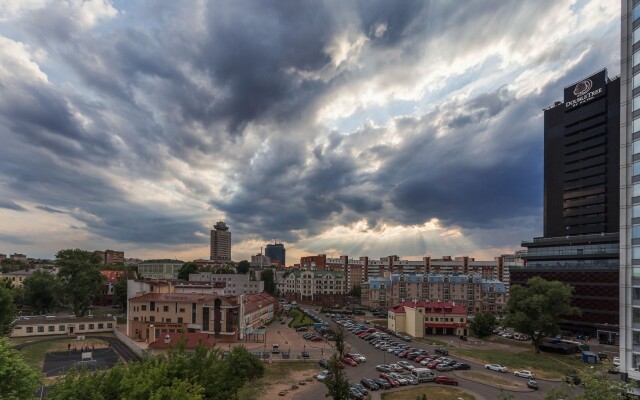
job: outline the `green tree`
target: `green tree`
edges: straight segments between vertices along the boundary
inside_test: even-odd
[[[335,400],[345,400],[349,399],[349,382],[344,372],[343,368],[340,367],[340,360],[337,354],[334,354],[329,360],[328,370],[330,373],[324,382],[328,390],[330,396]]]
[[[335,347],[336,351],[337,351],[340,358],[344,357],[345,349],[345,330],[343,326],[338,324],[334,331]]]
[[[7,335],[11,333],[13,328],[13,324],[16,314],[16,307],[14,301],[13,289],[10,287],[10,283],[7,281],[0,286],[0,335]]]
[[[40,374],[35,370],[28,366],[19,353],[19,352],[13,349],[6,339],[0,337],[0,398],[7,400],[19,400],[32,398],[41,383]]]
[[[77,249],[73,250],[60,250],[56,256],[59,269],[57,277],[65,300],[72,304],[74,313],[78,316],[84,316],[92,302],[94,298],[100,295],[103,289],[104,276],[99,272],[102,261],[98,255],[94,253]]]
[[[238,274],[246,274],[248,273],[250,268],[250,264],[249,261],[245,260],[241,260],[237,265],[236,269]]]
[[[114,285],[113,293],[113,301],[114,305],[117,305],[121,307],[124,312],[127,308],[127,285],[128,279],[125,274],[118,279]]]
[[[188,262],[183,264],[178,273],[178,279],[185,280],[189,280],[189,274],[196,273],[198,272],[198,268],[196,264],[192,262]]]
[[[235,274],[236,272],[235,270],[229,267],[223,267],[221,268],[215,269],[214,268],[213,273],[218,274]]]
[[[494,314],[489,312],[481,312],[475,314],[470,324],[470,328],[473,334],[478,337],[481,338],[491,335],[493,331],[497,326],[497,322],[496,318]]]
[[[570,305],[573,288],[571,286],[558,281],[547,281],[537,276],[528,280],[528,286],[514,285],[510,287],[510,296],[505,309],[505,316],[503,324],[531,337],[537,352],[545,335],[554,336],[560,332],[559,323],[563,320],[564,316],[580,314],[580,310]]]
[[[60,292],[58,288],[58,282],[55,277],[55,276],[48,272],[37,270],[23,281],[24,295],[24,302],[33,308],[36,312],[41,313],[57,309],[58,299]]]
[[[360,298],[361,296],[361,287],[359,284],[355,284],[351,289],[348,294],[350,296]]]
[[[265,291],[272,295],[276,295],[277,288],[274,275],[273,270],[269,269],[266,269],[261,272],[260,276],[260,280],[265,282],[264,283],[264,291]]]

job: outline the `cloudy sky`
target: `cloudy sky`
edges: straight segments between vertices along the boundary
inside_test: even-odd
[[[122,249],[128,257],[208,258],[209,230],[216,221],[225,220],[233,233],[233,259],[246,259],[275,237],[286,245],[289,264],[303,255],[319,254],[379,257],[394,254],[406,257],[471,255],[484,260],[520,248],[520,241],[542,235],[542,109],[562,97],[562,88],[606,66],[611,77],[619,74],[620,3],[608,0],[358,1],[327,0],[217,1],[0,0],[0,252],[48,258],[63,248]]]

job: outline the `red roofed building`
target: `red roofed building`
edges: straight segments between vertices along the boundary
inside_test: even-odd
[[[447,335],[466,336],[468,333],[467,310],[463,305],[455,305],[455,303],[412,301],[405,301],[393,307],[389,310],[388,323],[388,328],[394,331],[406,333],[413,337],[423,337],[426,335]]]
[[[151,355],[166,353],[167,350],[181,346],[184,348],[185,352],[193,352],[197,346],[202,346],[210,349],[215,347],[216,342],[213,335],[205,333],[177,333],[166,333],[148,346],[148,350]]]
[[[113,304],[114,287],[119,278],[126,275],[126,271],[118,270],[101,270],[100,272],[105,278],[104,283],[103,290],[99,299],[94,303],[97,305],[101,305],[101,306]]]
[[[153,343],[169,334],[177,333],[199,333],[210,334],[217,341],[233,342],[237,340],[260,339],[255,332],[274,318],[277,305],[277,299],[266,293],[237,296],[225,296],[217,294],[164,293],[144,293],[129,299],[127,322],[127,336],[137,340],[143,340]]]

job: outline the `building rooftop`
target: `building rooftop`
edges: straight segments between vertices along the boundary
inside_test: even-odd
[[[420,307],[425,309],[425,313],[447,313],[466,314],[467,312],[465,306],[455,305],[454,303],[442,302],[433,302],[419,301],[415,302],[411,301],[405,301],[391,308],[390,311],[397,313],[405,313],[405,308],[416,308]]]
[[[131,302],[145,302],[149,301],[166,302],[184,302],[191,303],[195,302],[199,303],[203,303],[216,298],[218,295],[208,294],[185,294],[163,293],[146,293],[146,294],[136,297],[130,299]]]
[[[16,326],[38,325],[43,324],[78,323],[96,323],[111,322],[117,325],[117,321],[112,317],[80,317],[64,316],[60,317],[54,316],[24,316],[17,319]]]

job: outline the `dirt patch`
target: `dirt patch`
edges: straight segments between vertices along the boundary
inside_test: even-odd
[[[288,400],[292,399],[294,395],[310,391],[316,390],[322,386],[323,384],[315,379],[317,371],[308,370],[306,371],[297,371],[290,374],[286,379],[279,382],[265,385],[265,389],[259,399],[268,400],[272,400],[281,399]],[[287,394],[284,396],[280,396],[279,393],[287,389]],[[291,388],[294,384],[298,386],[298,389],[292,390]],[[309,383],[306,378],[313,378]],[[304,385],[298,385],[301,381],[305,383]]]

